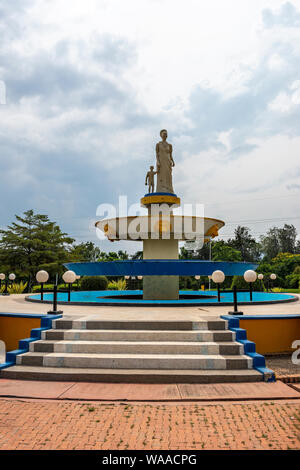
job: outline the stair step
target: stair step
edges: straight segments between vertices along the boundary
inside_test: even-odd
[[[130,321],[126,320],[122,321],[89,320],[66,319],[61,318],[62,319],[53,320],[52,325],[54,329],[67,329],[108,330],[158,330],[162,331],[177,330],[223,330],[227,329],[227,322],[221,319],[215,320],[185,321]]]
[[[168,330],[170,331],[154,330],[151,331],[147,330],[96,330],[91,329],[87,330],[77,329],[71,329],[67,330],[59,329],[50,329],[42,332],[42,339],[47,340],[75,340],[98,341],[180,341],[193,342],[195,341],[202,342],[235,341],[235,334],[229,330],[202,330],[204,331],[196,330],[187,331],[181,330]]]
[[[243,348],[241,344],[236,342],[227,342],[223,343],[209,342],[188,342],[178,341],[174,342],[152,341],[144,342],[132,341],[83,341],[79,340],[67,341],[69,340],[57,341],[42,340],[30,343],[30,352],[66,353],[73,354],[71,353],[115,354],[176,354],[219,355],[237,355],[243,353]]]
[[[187,355],[181,354],[175,355],[163,354],[165,355],[153,354],[86,354],[74,353],[70,354],[64,353],[42,353],[29,352],[17,356],[17,365],[27,365],[51,367],[93,368],[112,369],[196,369],[204,370],[219,369],[247,369],[252,367],[252,358],[242,355],[232,356],[210,355]]]
[[[157,370],[107,369],[59,368],[45,367],[21,366],[17,365],[3,370],[0,373],[1,378],[25,380],[37,380],[79,382],[126,383],[226,383],[249,382],[257,382],[263,380],[263,375],[254,369],[236,370]]]

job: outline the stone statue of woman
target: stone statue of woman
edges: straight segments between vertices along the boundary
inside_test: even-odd
[[[172,154],[172,145],[167,142],[167,131],[164,129],[159,132],[162,140],[156,144],[157,183],[156,188],[156,192],[169,193],[174,193],[172,181],[172,169],[175,165]]]

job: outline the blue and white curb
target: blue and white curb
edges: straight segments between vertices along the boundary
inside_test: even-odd
[[[41,318],[41,327],[39,328],[32,329],[30,338],[19,340],[19,349],[12,351],[6,353],[6,359],[4,363],[0,363],[0,370],[16,365],[16,357],[21,354],[23,354],[29,351],[29,347],[30,343],[41,339],[41,332],[47,330],[52,329],[52,321],[62,317],[62,315],[48,315],[40,317],[35,315],[31,315],[37,318]],[[20,316],[19,314],[14,316]],[[23,316],[28,316],[27,314]]]
[[[262,374],[265,382],[275,382],[276,380],[274,371],[266,367],[265,358],[264,356],[256,352],[256,347],[255,343],[247,339],[247,333],[245,329],[240,328],[239,324],[239,320],[240,320],[238,316],[234,317],[225,315],[220,317],[228,322],[228,329],[235,333],[236,341],[242,344],[244,348],[244,354],[248,356],[252,359],[253,367],[255,369]]]

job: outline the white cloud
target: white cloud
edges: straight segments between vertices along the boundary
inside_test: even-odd
[[[5,207],[0,225],[10,222],[12,214],[33,207],[40,211],[58,215],[72,235],[83,237],[90,230],[82,228],[100,202],[114,202],[119,194],[128,194],[131,203],[136,202],[144,190],[144,173],[155,158],[154,148],[161,128],[168,128],[176,163],[174,174],[176,192],[187,202],[218,203],[207,207],[211,215],[229,220],[233,218],[271,217],[296,212],[297,205],[292,202],[287,206],[279,201],[291,201],[299,183],[294,171],[299,157],[300,78],[299,74],[300,32],[298,25],[300,1],[260,0],[245,3],[237,0],[201,2],[194,0],[184,3],[171,0],[84,0],[23,0],[0,6],[4,20],[0,28],[0,80],[4,80],[7,93],[7,104],[0,107],[1,145],[0,152],[0,194],[10,199],[10,207]],[[253,196],[255,200],[252,205],[242,203]],[[254,202],[260,198],[267,198],[265,204]]]

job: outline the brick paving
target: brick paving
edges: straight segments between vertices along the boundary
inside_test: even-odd
[[[55,400],[33,400],[0,398],[0,450],[56,449],[73,450],[89,449],[96,450],[150,449],[154,450],[169,449],[265,449],[300,449],[300,400],[281,400],[276,401],[195,403],[188,402],[168,403],[113,403],[61,401]]]

